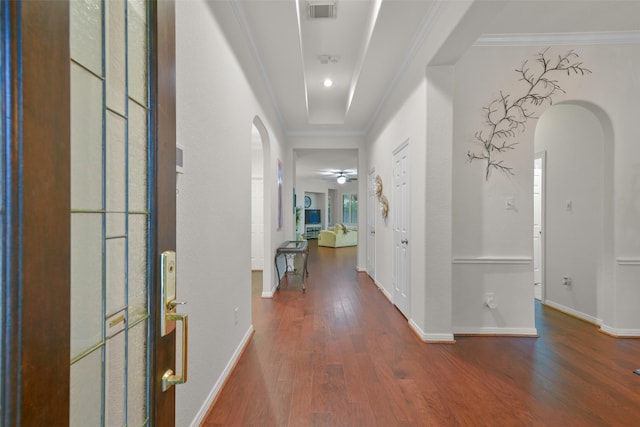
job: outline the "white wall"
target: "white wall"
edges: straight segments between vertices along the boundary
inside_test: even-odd
[[[426,83],[417,84],[397,110],[375,123],[367,150],[367,169],[374,167],[387,185],[391,179],[391,151],[407,139],[412,145],[412,218],[424,218],[412,224],[413,246],[411,279],[412,285],[412,325],[425,338],[447,336],[447,326],[455,333],[535,334],[532,261],[532,240],[533,204],[532,195],[535,118],[518,138],[517,148],[505,155],[505,162],[514,169],[515,176],[506,176],[494,171],[489,181],[485,180],[483,164],[479,162],[468,163],[466,153],[473,148],[474,135],[484,121],[482,109],[501,92],[516,93],[521,83],[514,71],[526,58],[534,62],[540,47],[476,47],[469,49],[455,66],[427,67]],[[575,294],[560,296],[558,305],[603,322],[602,330],[619,335],[640,334],[640,311],[634,310],[632,301],[640,301],[640,290],[635,279],[640,272],[640,172],[637,109],[633,101],[640,90],[640,46],[631,44],[622,46],[575,46],[585,64],[594,73],[584,76],[556,76],[567,93],[554,100],[582,105],[595,115],[603,128],[605,149],[599,151],[604,172],[598,185],[592,183],[597,198],[602,200],[602,224],[595,229],[603,244],[575,249],[577,260],[593,259],[593,254],[598,251],[600,263],[590,284]],[[376,280],[388,295],[392,295],[391,226],[377,218]],[[446,209],[451,210],[451,265],[447,274]],[[494,293],[498,308],[492,311],[484,304],[487,292]],[[579,176],[583,173],[574,160],[565,173]],[[551,56],[568,51],[571,47],[560,46],[549,51]],[[454,87],[452,103],[448,98],[448,86]],[[514,201],[513,207],[507,210],[506,201]],[[581,275],[577,279],[583,284],[588,280]],[[436,276],[442,279],[438,284],[431,281]],[[445,111],[453,105],[452,117]],[[599,283],[594,293],[593,280]],[[454,134],[448,133],[449,121]],[[446,189],[450,178],[452,189]]]
[[[426,180],[425,173],[425,166],[426,153],[425,149],[426,85],[424,79],[397,112],[371,141],[367,150],[367,167],[360,170],[366,171],[375,168],[377,174],[383,179],[383,193],[389,201],[389,216],[384,220],[378,208],[375,212],[367,212],[366,199],[366,179],[361,180],[365,187],[360,193],[359,211],[360,230],[366,230],[366,215],[374,215],[376,227],[376,283],[391,300],[393,293],[393,247],[392,210],[396,207],[392,195],[392,173],[393,151],[408,140],[410,148],[410,176],[411,221],[410,226],[412,238],[410,244],[410,254],[411,310],[410,319],[420,325],[424,325],[425,232],[424,223],[425,201],[424,184]],[[366,237],[366,233],[362,232],[360,236]]]
[[[459,332],[526,333],[533,328],[533,298],[531,257],[532,189],[535,120],[527,124],[526,131],[518,137],[518,146],[504,157],[506,163],[514,167],[515,176],[508,177],[494,172],[489,182],[484,180],[483,169],[481,162],[468,163],[465,157],[468,150],[473,148],[474,134],[483,121],[482,109],[501,91],[514,94],[522,84],[513,70],[521,65],[524,59],[532,61],[541,47],[475,47],[470,49],[456,65],[453,213],[454,276],[454,329]],[[554,101],[578,103],[593,111],[603,125],[605,150],[600,152],[604,166],[610,170],[611,178],[605,172],[603,185],[611,191],[599,190],[596,184],[594,192],[604,191],[604,236],[601,248],[575,245],[575,259],[590,259],[597,250],[611,264],[616,256],[616,265],[604,265],[599,276],[603,285],[595,294],[592,290],[584,293],[559,295],[552,290],[550,294],[562,304],[590,315],[603,320],[603,329],[613,333],[624,334],[640,331],[640,315],[627,301],[640,299],[640,290],[629,281],[640,264],[640,235],[638,177],[640,147],[637,137],[640,127],[634,100],[640,93],[640,45],[594,46],[557,47],[550,49],[550,57],[574,47],[585,66],[594,72],[589,75],[555,76],[566,93]],[[566,161],[564,176],[582,176],[586,173],[579,161]],[[487,291],[495,292],[499,309],[490,312],[483,304],[483,296]],[[506,209],[506,199],[513,199],[516,209]],[[548,253],[562,249],[546,247]],[[578,202],[577,209],[587,209]],[[581,151],[572,155],[582,157]],[[585,278],[577,278],[584,285]],[[555,241],[548,238],[547,245]]]
[[[212,402],[241,347],[252,331],[251,316],[251,130],[254,117],[260,117],[269,135],[268,167],[265,172],[269,193],[266,197],[274,200],[276,192],[275,159],[287,160],[280,147],[278,131],[269,124],[275,123],[273,111],[263,109],[265,95],[250,86],[213,13],[216,8],[229,8],[228,4],[212,4],[194,0],[176,2],[176,31],[177,139],[185,148],[186,173],[180,176],[177,203],[178,296],[189,303],[182,309],[190,315],[189,358],[190,375],[188,383],[177,388],[176,425],[185,426],[198,423]],[[273,204],[266,214],[271,225],[265,232],[273,249],[284,239],[284,231],[277,232],[275,228],[276,213]],[[268,262],[264,273],[273,275],[272,266]],[[226,19],[234,14],[230,13],[225,16],[225,25],[234,25],[232,20]],[[238,308],[238,320],[234,322],[234,308]]]
[[[453,162],[453,326],[455,333],[480,333],[535,334],[532,253],[533,199],[533,123],[527,126],[524,134],[517,138],[517,149],[505,154],[505,164],[514,168],[514,177],[492,171],[489,180],[485,180],[485,163],[480,161],[469,163],[466,156],[469,150],[477,150],[473,135],[484,126],[483,109],[502,91],[515,97],[520,96],[521,84],[513,70],[537,52],[538,48],[471,48],[456,65]],[[497,308],[491,311],[485,304],[486,293],[494,293]],[[505,205],[509,199],[514,201],[514,209],[507,209]]]
[[[178,203],[178,258],[179,296],[189,301],[191,322],[189,383],[177,389],[177,425],[188,425],[204,414],[224,376],[251,329],[250,274],[251,123],[256,115],[262,118],[269,136],[265,180],[270,183],[264,199],[276,201],[275,166],[279,158],[285,166],[284,200],[285,226],[278,232],[275,227],[277,212],[273,202],[265,212],[272,227],[266,230],[271,248],[293,235],[292,191],[295,170],[293,152],[297,148],[358,148],[358,169],[365,172],[374,167],[385,183],[384,192],[394,210],[391,188],[392,151],[407,140],[411,147],[411,323],[427,332],[434,316],[444,319],[438,329],[452,323],[453,331],[523,333],[533,331],[533,295],[531,257],[533,125],[522,135],[518,148],[506,157],[517,173],[514,177],[495,176],[485,182],[481,163],[468,164],[465,156],[482,117],[481,110],[501,90],[511,90],[517,79],[512,70],[540,50],[536,47],[473,47],[455,65],[453,113],[440,127],[426,116],[437,112],[437,96],[446,107],[450,81],[437,72],[429,77],[424,60],[414,62],[383,110],[384,117],[375,121],[370,136],[349,137],[299,136],[288,138],[286,150],[282,146],[283,139],[256,70],[243,69],[248,49],[232,52],[222,28],[240,34],[229,3],[194,0],[176,3],[178,140],[185,148],[186,173],[180,177]],[[563,88],[568,92],[562,99],[593,103],[610,119],[613,151],[604,153],[612,162],[611,207],[604,206],[604,218],[612,217],[609,234],[605,223],[604,253],[608,246],[616,260],[608,293],[598,291],[598,312],[606,331],[624,334],[640,330],[640,287],[636,286],[640,267],[640,128],[635,101],[640,93],[640,47],[636,45],[577,47],[593,75],[569,78]],[[429,231],[425,219],[434,196],[445,205],[451,196],[453,280],[442,285],[443,294],[431,295],[427,263],[440,249],[427,239]],[[377,210],[376,215],[376,280],[387,294],[392,295],[392,246],[391,214],[385,222]],[[442,15],[446,21],[457,22],[468,6],[449,1]],[[437,31],[440,21],[431,31],[439,41],[425,46],[423,59],[435,53],[449,33]],[[437,164],[440,156],[444,156],[445,191],[436,191],[439,168],[424,167]],[[359,233],[358,268],[366,266],[366,235]],[[487,311],[482,297],[486,291],[495,292],[498,310]],[[366,200],[366,179],[358,180],[360,200]],[[452,307],[437,310],[437,303],[446,301],[448,292]],[[505,199],[514,199],[515,209],[505,210]],[[359,215],[359,228],[365,231],[366,215]],[[438,141],[437,136],[453,132],[453,137]],[[232,309],[240,309],[236,325]],[[444,80],[444,89],[430,79]],[[360,203],[360,214],[366,211],[366,203]],[[226,242],[234,242],[232,252]],[[448,218],[435,218],[445,224]]]

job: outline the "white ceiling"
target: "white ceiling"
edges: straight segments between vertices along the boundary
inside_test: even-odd
[[[640,0],[475,0],[335,0],[336,18],[309,18],[307,12],[309,3],[329,3],[324,0],[231,0],[233,9],[251,46],[252,54],[268,87],[271,99],[286,134],[319,134],[323,133],[365,134],[404,70],[425,40],[439,35],[429,30],[447,7],[473,3],[467,14],[450,35],[441,56],[455,55],[446,51],[447,45],[456,45],[456,36],[464,48],[468,47],[469,28],[474,27],[476,44],[545,44],[633,42],[640,43]],[[329,166],[324,155],[307,153],[298,159],[298,166],[305,159],[317,157],[322,164],[297,167],[299,173],[307,173],[306,169],[354,169],[357,164],[355,157],[350,165],[337,160]],[[324,64],[318,59],[322,55],[333,55],[337,61]],[[326,89],[321,82],[328,77],[334,80],[334,86]],[[486,19],[488,9],[492,18]]]
[[[296,150],[296,175],[298,179],[308,180],[313,179],[321,179],[332,183],[336,183],[338,173],[342,171],[346,177],[351,178],[357,177],[357,158],[358,152],[354,149],[303,149],[301,150]]]
[[[429,0],[336,0],[336,18],[311,18],[307,17],[308,3],[328,3],[322,0],[308,2],[304,0],[277,1],[237,0],[234,4],[245,25],[245,31],[255,49],[254,54],[263,69],[265,79],[271,87],[272,100],[280,114],[285,130],[291,132],[332,130],[360,132],[367,127],[372,115],[411,48],[424,20],[435,1]],[[331,55],[337,62],[320,63],[320,55]],[[331,78],[335,83],[330,89],[323,86],[324,78]]]

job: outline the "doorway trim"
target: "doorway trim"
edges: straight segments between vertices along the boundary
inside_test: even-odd
[[[273,272],[273,266],[270,261],[272,252],[272,219],[271,221],[272,211],[271,207],[273,195],[270,184],[271,180],[271,155],[269,134],[265,126],[260,117],[256,115],[251,123],[258,131],[261,139],[263,159],[263,228],[264,232],[263,237],[263,254],[264,258],[263,275],[263,286],[262,297],[267,298],[273,297],[274,287]]]
[[[376,247],[375,243],[376,239],[375,235],[376,231],[376,220],[375,213],[376,209],[375,176],[375,166],[369,170],[367,177],[368,177],[367,186],[367,241],[367,273],[371,279],[375,282],[376,252]]]
[[[546,301],[545,291],[546,275],[545,265],[546,243],[546,157],[547,153],[544,151],[534,153],[534,161],[540,159],[541,163],[541,177],[540,190],[541,194],[540,207],[540,226],[541,230],[540,237],[540,259],[538,260],[540,268],[541,286],[541,297],[540,301],[544,304]],[[534,268],[535,262],[535,250],[533,256],[532,269]]]
[[[411,196],[410,192],[411,184],[411,172],[409,159],[410,155],[410,147],[409,140],[407,140],[394,149],[392,153],[392,202],[395,206],[392,212],[392,243],[394,252],[393,259],[393,272],[392,276],[393,284],[393,303],[407,319],[411,319],[411,247],[412,241],[405,237],[408,241],[397,243],[401,235],[396,230],[398,223],[402,219],[402,215],[406,215],[405,235],[410,236],[411,217],[410,216]],[[395,169],[396,165],[396,157],[406,150],[407,154],[406,173],[407,196],[406,205],[402,205],[396,192],[396,186],[397,182]],[[405,285],[405,297],[402,297],[402,289],[398,284],[398,265],[399,261],[396,255],[396,249],[399,243],[404,245],[406,261],[404,274],[406,283],[399,285],[401,286]]]

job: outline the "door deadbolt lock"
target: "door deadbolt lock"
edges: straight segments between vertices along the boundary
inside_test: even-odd
[[[161,314],[161,335],[164,336],[172,332],[175,328],[175,320],[168,316],[176,313],[176,287],[176,255],[175,251],[166,251],[161,254],[160,267],[161,297],[161,305],[164,312]]]
[[[182,326],[181,332],[182,340],[182,371],[180,375],[174,373],[173,369],[167,369],[162,377],[162,390],[166,391],[173,385],[185,383],[187,380],[188,366],[188,314],[179,314],[175,311],[177,306],[186,304],[186,302],[176,301],[176,255],[175,251],[166,251],[161,254],[160,266],[161,296],[161,304],[163,312],[161,316],[161,335],[166,336],[175,330],[176,322],[180,322]]]

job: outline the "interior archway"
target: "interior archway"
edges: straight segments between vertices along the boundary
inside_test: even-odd
[[[254,269],[254,254],[262,259],[261,265],[263,273],[263,296],[271,296],[272,288],[273,267],[270,261],[271,247],[271,232],[272,226],[271,215],[272,197],[268,183],[271,175],[270,160],[270,143],[268,131],[259,117],[255,115],[252,125],[252,236],[252,269]],[[261,222],[260,238],[254,237],[254,215],[258,217]],[[259,187],[259,205],[255,207],[253,202],[254,196],[254,181]],[[254,243],[259,246],[254,248]]]
[[[612,286],[613,270],[613,161],[614,144],[611,122],[606,113],[596,105],[584,102],[565,102],[551,107],[544,112],[537,123],[534,142],[534,151],[546,153],[544,187],[543,263],[544,303],[598,325],[613,314]]]

